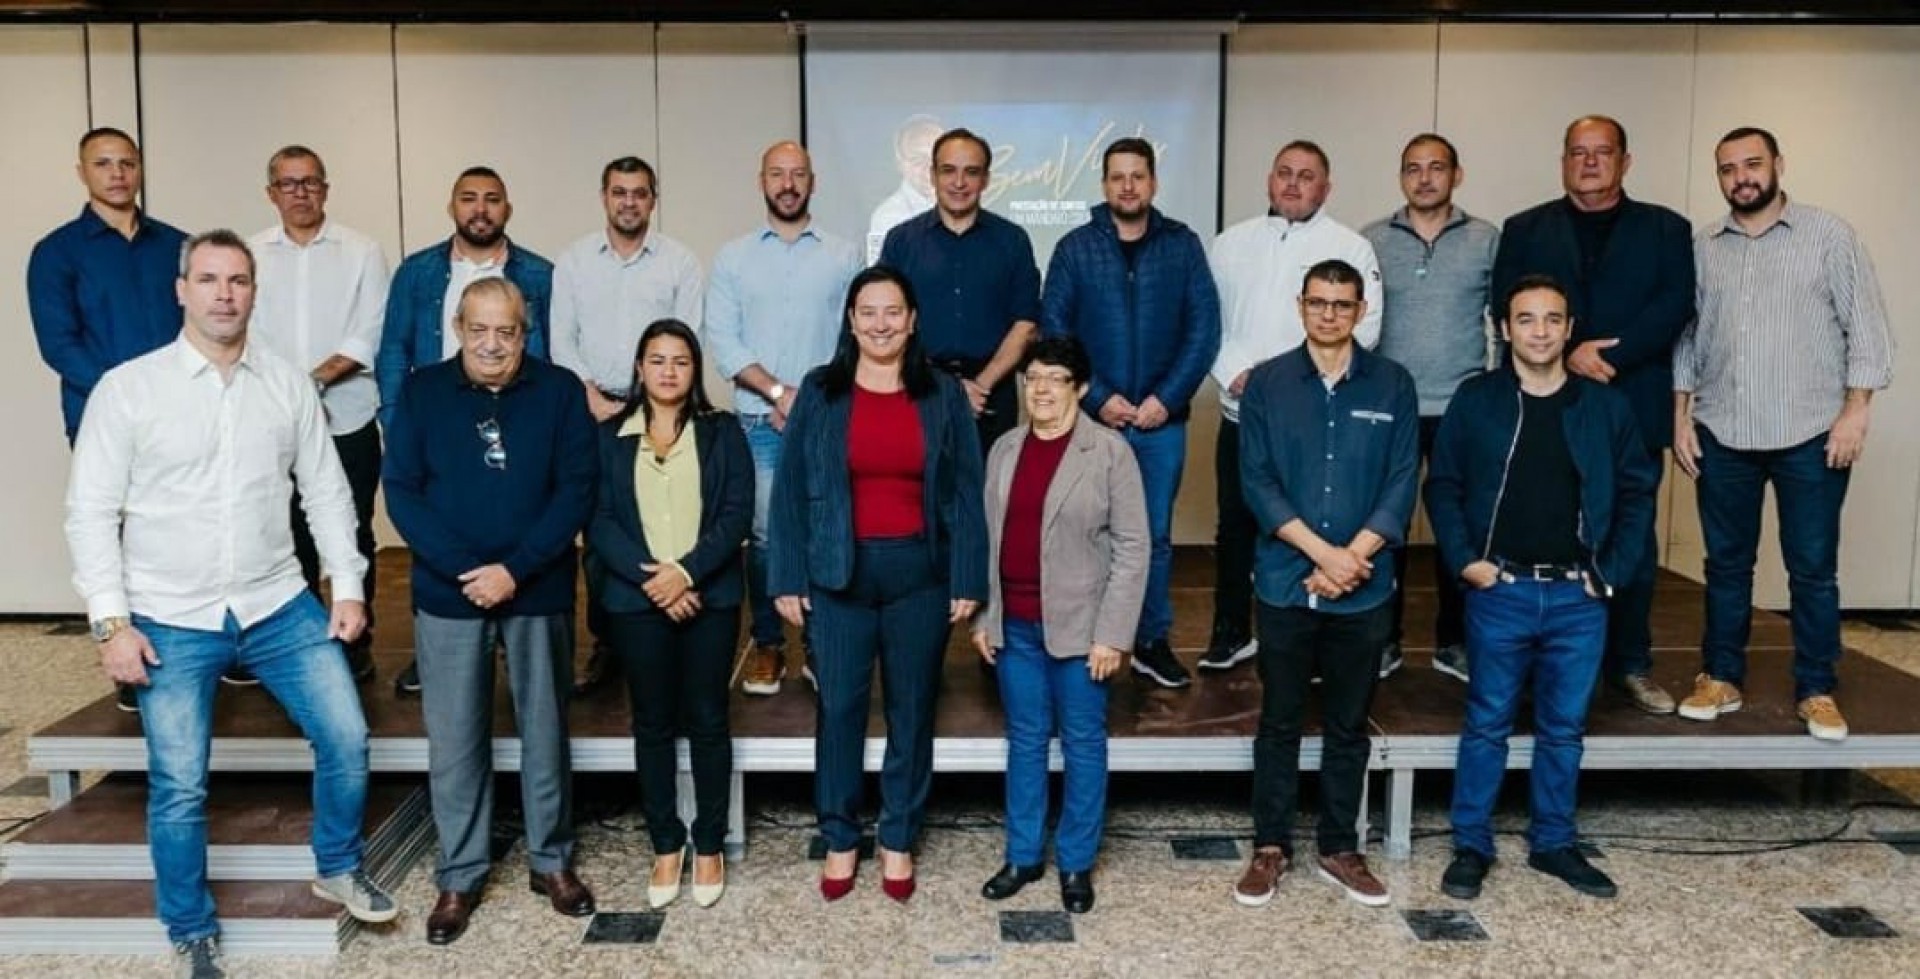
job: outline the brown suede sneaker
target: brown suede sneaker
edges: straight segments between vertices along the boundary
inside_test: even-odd
[[[1801,700],[1797,706],[1797,716],[1806,723],[1808,733],[1817,739],[1833,742],[1844,741],[1848,735],[1849,728],[1834,699],[1826,695],[1818,695]]]
[[[742,691],[748,695],[769,696],[777,694],[786,671],[784,647],[779,645],[756,644],[748,651],[742,675]]]
[[[1382,907],[1391,903],[1387,889],[1369,870],[1364,857],[1355,851],[1328,855],[1324,853],[1317,858],[1318,869],[1321,876],[1343,890],[1347,897],[1365,906]]]
[[[1237,904],[1249,907],[1259,907],[1268,904],[1274,895],[1277,883],[1287,870],[1287,856],[1279,846],[1269,846],[1256,849],[1246,870],[1234,888],[1233,897]]]
[[[1681,717],[1698,721],[1712,721],[1722,714],[1740,710],[1744,704],[1741,691],[1731,683],[1715,679],[1703,672],[1696,677],[1693,692],[1679,704],[1678,713]]]

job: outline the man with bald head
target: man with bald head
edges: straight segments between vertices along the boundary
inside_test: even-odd
[[[1565,359],[1570,372],[1611,387],[1627,397],[1649,454],[1657,461],[1672,439],[1672,352],[1676,341],[1695,314],[1695,270],[1690,227],[1683,217],[1664,207],[1627,198],[1622,185],[1632,162],[1624,126],[1612,117],[1592,115],[1573,120],[1564,133],[1561,162],[1564,196],[1511,216],[1504,225],[1494,263],[1490,296],[1505,296],[1523,276],[1548,275],[1564,287],[1574,328]],[[1650,714],[1673,714],[1675,700],[1653,680],[1649,619],[1659,550],[1654,523],[1642,527],[1641,560],[1628,581],[1613,581],[1602,678]]]
[[[755,506],[748,563],[753,645],[742,674],[743,691],[756,695],[776,694],[787,670],[783,630],[766,589],[765,554],[769,492],[781,456],[782,434],[800,382],[808,371],[832,357],[840,330],[839,319],[848,283],[863,265],[857,245],[816,227],[809,210],[815,179],[808,152],[796,142],[784,141],[767,148],[760,161],[758,183],[765,205],[766,223],[725,245],[714,258],[705,305],[705,331],[714,365],[735,384],[734,408],[747,437],[756,469]]]

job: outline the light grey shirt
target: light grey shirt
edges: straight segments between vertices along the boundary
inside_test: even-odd
[[[767,226],[728,243],[715,257],[706,300],[704,336],[713,362],[721,375],[731,379],[754,363],[790,388],[797,387],[808,371],[832,358],[838,338],[848,284],[863,266],[854,244],[810,226],[789,244]],[[735,411],[744,416],[764,416],[773,406],[760,394],[736,383]]]
[[[330,432],[340,436],[360,430],[374,419],[380,397],[371,370],[381,341],[389,281],[388,265],[379,245],[366,235],[328,221],[306,246],[295,243],[278,224],[249,239],[258,265],[255,304],[249,336],[295,366],[310,371],[337,353],[363,366],[328,387],[322,396]]]
[[[554,266],[550,326],[551,362],[566,368],[604,392],[624,397],[632,381],[637,340],[646,327],[657,319],[677,318],[698,331],[702,320],[702,271],[697,257],[682,244],[656,231],[649,231],[639,251],[624,259],[611,247],[604,229],[581,238],[562,253]]]
[[[1362,234],[1371,244],[1380,266],[1384,297],[1378,352],[1404,366],[1414,378],[1422,417],[1441,416],[1460,382],[1488,368],[1491,357],[1487,313],[1490,303],[1491,274],[1499,236],[1498,228],[1456,206],[1448,222],[1430,244],[1411,225],[1404,208],[1363,228]]]
[[[1827,431],[1842,409],[1847,389],[1881,390],[1891,381],[1893,346],[1884,301],[1869,257],[1850,224],[1825,210],[1789,201],[1777,222],[1757,235],[1747,234],[1730,215],[1695,235],[1698,320],[1683,333],[1674,350],[1674,390],[1694,394],[1693,417],[1730,449],[1757,451],[1791,448]]]

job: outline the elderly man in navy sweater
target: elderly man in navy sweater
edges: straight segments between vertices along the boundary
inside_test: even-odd
[[[415,638],[428,740],[432,806],[440,841],[439,898],[426,923],[431,944],[450,944],[464,931],[490,871],[491,757],[494,647],[503,643],[522,754],[521,777],[532,892],[547,896],[557,912],[575,917],[594,913],[594,897],[571,871],[570,765],[566,717],[573,646],[574,539],[589,517],[597,469],[594,429],[581,384],[566,370],[525,355],[528,332],[526,298],[509,279],[490,278],[472,282],[462,292],[455,321],[460,353],[408,376],[388,430],[384,477],[390,516],[411,547]]]
[[[1146,140],[1129,136],[1111,143],[1102,157],[1105,204],[1092,207],[1090,222],[1064,236],[1052,256],[1042,302],[1042,332],[1047,336],[1073,335],[1086,347],[1094,371],[1082,406],[1105,424],[1121,433],[1135,453],[1144,483],[1151,541],[1148,584],[1134,646],[1133,669],[1164,687],[1179,688],[1190,684],[1190,675],[1172,653],[1167,638],[1172,622],[1169,588],[1172,512],[1184,466],[1190,401],[1218,353],[1221,332],[1219,298],[1203,244],[1189,227],[1165,216],[1151,205],[1157,188],[1154,149]]]

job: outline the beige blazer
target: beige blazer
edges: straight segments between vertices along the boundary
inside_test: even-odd
[[[1142,480],[1135,457],[1123,438],[1083,412],[1067,437],[1071,440],[1046,494],[1043,513],[1041,591],[1045,644],[1052,657],[1085,657],[1095,642],[1123,651],[1131,650],[1145,592],[1150,550],[1149,528]],[[1029,426],[1022,424],[1000,438],[991,449],[985,468],[985,503],[990,545],[990,600],[974,617],[974,628],[984,630],[992,648],[1004,647],[1000,555],[1010,488]]]

